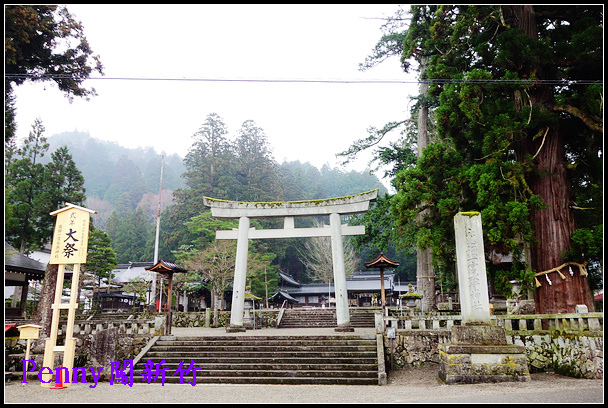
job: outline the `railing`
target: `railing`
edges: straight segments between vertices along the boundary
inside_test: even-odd
[[[386,325],[390,327],[395,327],[399,329],[410,330],[427,330],[429,329],[438,330],[442,329],[449,330],[455,325],[460,325],[462,319],[460,315],[443,315],[445,316],[438,315],[428,316],[422,315],[409,316],[395,317],[389,316],[384,318]]]
[[[537,333],[561,331],[574,333],[587,332],[603,332],[603,313],[598,311],[593,313],[549,314],[519,315],[491,315],[491,324],[504,327],[507,332],[512,331],[524,332],[531,331]],[[434,315],[430,316],[424,315],[393,317],[384,317],[386,326],[406,330],[449,330],[456,325],[461,325],[462,321],[461,315]]]
[[[284,300],[279,311],[276,321],[276,328],[279,328],[280,323],[285,311],[285,305],[287,301],[288,300]]]
[[[577,333],[580,332],[599,332],[603,331],[603,312],[595,312],[593,313],[546,314],[536,315],[502,315],[492,316],[498,326],[502,326],[508,331],[519,331],[552,332],[556,331]]]
[[[94,334],[100,331],[109,329],[117,326],[119,333],[128,334],[154,334],[160,324],[154,319],[134,319],[132,320],[119,320],[115,321],[105,320],[83,320],[74,322],[74,335],[83,335]],[[65,333],[67,322],[60,322],[59,335]]]

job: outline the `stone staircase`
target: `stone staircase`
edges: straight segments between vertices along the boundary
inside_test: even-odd
[[[375,327],[375,313],[381,313],[382,309],[381,308],[365,309],[354,308],[350,309],[349,308],[351,326],[363,328],[368,327],[372,328]]]
[[[221,383],[240,384],[330,384],[353,385],[378,385],[378,361],[375,335],[319,335],[315,336],[233,336],[201,337],[180,337],[162,336],[135,365],[133,370],[134,378],[143,379],[147,383],[147,377],[142,377],[148,359],[157,364],[164,360],[160,368],[165,368],[165,383],[193,383],[193,374],[184,375],[183,380],[177,371],[179,364],[183,362],[182,369],[187,369],[193,361],[195,367],[200,368],[196,373],[196,384],[217,384]],[[155,382],[161,383],[160,375]]]
[[[336,309],[310,309],[296,308],[294,309],[286,309],[284,314],[279,324],[279,328],[295,328],[318,327],[337,327],[336,313]],[[374,313],[381,310],[369,309],[361,309],[349,308],[351,327],[375,327]]]

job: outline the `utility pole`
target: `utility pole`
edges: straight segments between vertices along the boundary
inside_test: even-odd
[[[161,205],[162,184],[164,161],[164,153],[161,157],[160,185],[159,190],[159,196],[157,216],[156,234],[155,241],[154,257],[153,262],[155,266],[158,261],[159,235],[160,227]],[[154,277],[152,281],[152,287],[153,305],[156,298],[156,281],[157,275],[154,271]],[[158,311],[161,312],[162,298],[162,277],[161,280],[161,292],[159,295],[160,303],[159,301]]]

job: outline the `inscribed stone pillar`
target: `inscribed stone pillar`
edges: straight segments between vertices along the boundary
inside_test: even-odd
[[[454,220],[458,277],[462,320],[462,324],[490,324],[490,311],[483,242],[481,218],[479,212],[465,212],[456,214]]]
[[[350,325],[350,319],[348,305],[348,299],[344,261],[344,254],[340,214],[336,213],[330,214],[331,241],[333,265],[334,281],[336,304],[336,309],[337,323],[339,327]]]
[[[248,257],[248,235],[250,224],[250,218],[243,216],[239,220],[239,224],[237,246],[232,301],[230,324],[231,327],[243,327],[244,300],[246,285],[247,257]]]

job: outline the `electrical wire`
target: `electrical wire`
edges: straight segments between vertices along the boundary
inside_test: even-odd
[[[317,83],[340,84],[417,84],[421,83],[436,84],[464,83],[471,84],[521,84],[534,85],[538,84],[562,86],[573,85],[582,85],[603,84],[603,80],[554,80],[532,79],[507,80],[495,79],[431,79],[409,80],[385,79],[373,79],[369,80],[355,79],[264,79],[238,78],[172,78],[168,77],[164,78],[148,77],[99,77],[77,78],[71,75],[63,74],[42,75],[24,74],[5,74],[5,78],[19,78],[40,80],[53,79],[107,80],[138,81],[177,81],[200,82],[237,82],[260,83]]]

